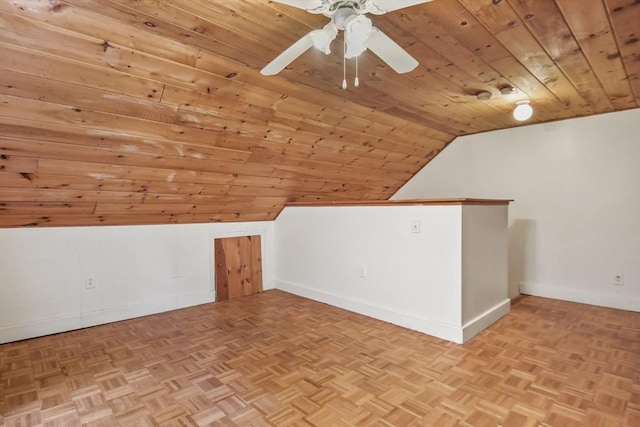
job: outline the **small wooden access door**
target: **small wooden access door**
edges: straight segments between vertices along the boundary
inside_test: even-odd
[[[214,240],[216,297],[217,302],[257,293],[262,291],[261,239],[259,235],[226,238],[219,238]]]

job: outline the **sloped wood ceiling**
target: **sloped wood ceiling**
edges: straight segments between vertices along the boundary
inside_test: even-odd
[[[273,220],[288,201],[385,200],[457,136],[517,126],[510,114],[517,99],[531,99],[536,115],[527,124],[636,108],[640,98],[640,2],[636,0],[439,0],[372,18],[375,24],[421,62],[417,70],[399,76],[368,51],[359,61],[360,87],[341,90],[342,66],[340,43],[335,41],[333,55],[309,51],[276,77],[264,77],[258,70],[309,30],[323,27],[328,18],[265,0],[0,0],[1,122],[0,167],[0,227],[112,224],[141,224]],[[475,99],[479,91],[490,91],[494,96],[485,102]],[[518,91],[500,96],[499,89],[511,85]],[[354,62],[348,62],[349,81],[353,79]]]

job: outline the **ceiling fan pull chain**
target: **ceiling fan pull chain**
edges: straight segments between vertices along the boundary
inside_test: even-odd
[[[346,42],[346,38],[344,39],[343,48],[343,77],[342,88],[343,90],[347,89],[346,72],[346,47],[347,49]]]
[[[358,56],[356,56],[355,61],[356,65],[355,70],[355,74],[354,85],[355,87],[359,87],[358,69]]]

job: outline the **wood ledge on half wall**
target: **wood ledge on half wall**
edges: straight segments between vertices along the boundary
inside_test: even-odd
[[[404,206],[427,205],[507,205],[514,200],[510,199],[490,199],[468,198],[445,198],[441,199],[418,199],[396,200],[381,200],[365,201],[361,200],[347,201],[297,202],[286,203],[285,207],[312,207],[357,206]]]

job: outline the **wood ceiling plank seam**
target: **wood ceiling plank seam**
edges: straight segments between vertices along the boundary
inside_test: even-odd
[[[38,158],[30,157],[20,157],[10,158],[7,156],[0,156],[0,171],[7,172],[14,172],[20,174],[27,179],[30,174],[36,173],[39,165],[39,161]]]
[[[309,147],[313,149],[318,149],[329,152],[345,154],[351,156],[355,156],[359,159],[368,160],[383,160],[396,159],[399,161],[418,162],[432,151],[436,147],[442,146],[444,143],[437,141],[432,141],[428,138],[425,138],[425,143],[420,147],[412,147],[408,148],[402,147],[398,148],[389,143],[383,143],[378,140],[374,146],[368,139],[357,141],[342,138],[339,136],[332,135],[331,137],[316,137]]]
[[[105,49],[101,40],[59,28],[51,25],[14,15],[10,16],[0,15],[0,34],[6,43],[12,44],[74,60],[84,61],[92,65],[113,69],[139,78],[143,78],[163,84],[167,83],[186,88],[198,88],[204,92],[208,88],[228,85],[233,83],[229,79],[203,70],[114,44],[110,44]]]
[[[148,31],[157,32],[168,35],[172,38],[182,38],[186,36],[192,45],[202,49],[214,52],[225,57],[238,64],[242,64],[257,69],[256,59],[262,52],[256,53],[254,49],[256,41],[242,33],[227,28],[223,25],[202,18],[174,7],[170,4],[156,0],[150,0],[138,1],[133,4],[127,0],[107,0],[117,10],[124,11],[135,16],[133,24],[137,26],[145,25]],[[170,27],[177,27],[179,31],[173,31]]]
[[[120,94],[115,94],[101,90],[43,78],[35,76],[7,70],[3,70],[2,81],[0,88],[1,94],[64,105],[73,108],[104,112],[122,116],[155,122],[168,123],[173,122],[178,111],[176,107],[163,104],[156,101],[150,101],[145,98],[138,98]]]
[[[109,92],[116,93],[149,100],[159,100],[159,95],[164,85],[161,83],[138,77],[112,69],[88,64],[83,62],[27,48],[6,43],[0,40],[0,50],[2,54],[2,70],[9,70],[52,80],[56,80],[67,83],[99,89]]]
[[[319,131],[314,131],[315,125],[311,129],[305,126],[304,130],[299,129],[295,132],[307,133],[312,140],[312,148],[321,147],[332,142],[336,143],[334,148],[330,151],[339,152],[345,152],[348,147],[359,147],[358,154],[367,156],[375,150],[390,154],[395,153],[401,153],[410,156],[421,156],[425,155],[430,151],[432,147],[443,145],[442,141],[434,140],[428,137],[423,137],[420,145],[413,143],[396,143],[386,138],[371,138],[365,133],[353,137],[354,133],[347,131],[346,127],[333,128],[339,131],[337,135],[335,131],[330,131],[328,135],[319,134]],[[281,123],[284,118],[294,121],[296,119],[288,115],[277,115]],[[309,123],[309,120],[302,119],[305,124]],[[397,135],[397,139],[402,139],[402,135]],[[341,133],[344,129],[345,133]]]
[[[47,209],[47,215],[59,213],[73,213],[85,215],[94,213],[95,203],[73,202],[22,202],[2,201],[0,204],[0,218],[9,215],[22,215],[26,214],[37,215],[45,208]]]
[[[308,150],[316,148],[310,145],[319,140],[319,135],[316,131],[308,132],[303,128],[292,130],[287,127],[284,128],[280,126],[270,127],[265,131],[264,126],[272,123],[259,124],[259,128],[251,130],[249,121],[243,124],[244,131],[238,128],[228,129],[227,125],[218,122],[219,119],[194,111],[189,113],[189,117],[201,128],[225,133],[244,132],[241,136],[247,137],[247,145],[243,146],[228,146],[231,148],[241,149],[250,151],[265,144],[278,144],[283,147],[298,145]],[[390,149],[393,147],[395,151],[401,151],[410,154],[415,154],[420,155],[421,153],[415,152],[421,148],[414,145],[410,146],[407,144],[387,142],[382,145],[380,140],[372,143],[365,140],[353,138],[345,139],[345,144],[366,144],[370,146]],[[216,146],[224,147],[226,146],[223,140],[220,139],[215,142]],[[324,129],[329,135],[333,133],[332,128]],[[422,139],[430,143],[430,138]],[[308,143],[303,142],[305,137],[307,137]],[[401,147],[408,147],[403,151]],[[321,135],[320,138],[327,139]],[[181,123],[186,125],[186,121]],[[253,135],[254,139],[249,138]],[[366,155],[366,152],[360,153]],[[353,133],[349,135],[357,135]]]
[[[579,115],[590,114],[581,106],[586,105],[586,101],[561,73],[534,36],[527,28],[515,11],[508,2],[478,4],[467,0],[459,0],[479,21],[489,31],[494,34],[496,38],[518,61],[527,71],[532,76],[539,82],[559,101],[568,108],[572,105],[579,109]],[[561,82],[560,86],[551,87],[557,82]],[[532,51],[534,60],[529,60]],[[529,99],[537,100],[536,96]],[[538,61],[543,61],[539,66]],[[543,100],[542,104],[549,101]],[[571,93],[566,93],[567,89]]]
[[[585,115],[595,113],[593,109],[561,67],[559,66],[541,41],[536,35],[528,21],[534,17],[532,16],[527,20],[527,14],[518,14],[516,10],[513,6],[513,2],[508,2],[510,12],[508,18],[518,22],[519,23],[499,33],[499,39],[503,39],[502,41],[503,45],[510,40],[522,40],[522,37],[509,37],[507,33],[520,28],[526,29],[526,34],[534,41],[527,44],[527,51],[515,56],[532,72],[532,74],[541,81],[562,101],[568,106],[574,105],[574,109],[578,115]],[[537,43],[536,51],[543,56],[543,61],[539,65],[534,61],[529,60],[529,47]],[[577,101],[579,110],[575,110],[575,105]],[[512,47],[518,44],[510,43]],[[512,53],[514,49],[509,49]],[[534,71],[535,66],[538,69]],[[533,68],[530,63],[534,64]]]
[[[334,110],[336,115],[343,117],[345,114],[382,124],[388,122],[391,129],[400,131],[404,131],[404,127],[409,125],[405,119],[396,116],[386,115],[385,113],[376,111],[372,113],[359,107],[355,109],[348,107],[353,107],[357,104],[349,103],[343,103],[342,101],[337,105],[343,105],[346,109],[342,108],[338,110]],[[439,139],[444,139],[451,138],[451,135],[434,129],[423,127],[423,133]],[[323,102],[322,99],[316,98],[317,105],[328,110],[327,105],[335,105],[332,100],[327,100],[327,102]],[[305,95],[296,93],[293,99],[303,99]],[[312,89],[312,95],[315,99],[316,92],[315,89]],[[285,81],[281,79],[272,79],[271,81],[279,80],[281,82]],[[380,135],[383,137],[388,137],[388,135]],[[283,89],[285,92],[290,88]],[[290,95],[287,99],[291,99]],[[386,117],[390,118],[387,121]]]
[[[591,68],[560,11],[555,2],[543,2],[532,0],[508,0],[511,6],[521,18],[531,33],[566,77],[590,104],[596,113],[613,112],[614,108]]]
[[[335,178],[333,179],[341,179],[341,181],[347,181],[364,185],[374,184],[378,183],[387,187],[393,187],[399,183],[403,183],[411,177],[406,175],[403,179],[398,179],[388,176],[391,174],[387,174],[382,178],[373,174],[371,177],[345,174],[340,171],[334,171],[333,174]],[[321,179],[326,176],[326,171],[319,171],[306,168],[302,168],[294,166],[282,165],[277,165],[273,174],[272,177],[290,178],[296,178]]]
[[[0,125],[2,125],[2,136],[23,139],[31,139],[43,141],[92,146],[98,148],[103,148],[126,153],[132,152],[157,157],[208,159],[247,161],[251,152],[202,144],[145,138],[99,131],[88,131],[84,128],[74,126],[51,124],[22,119],[15,119],[7,117],[0,117]]]
[[[595,114],[590,104],[582,95],[564,73],[548,56],[545,50],[541,48],[536,50],[534,60],[529,54],[529,45],[523,47],[517,42],[511,42],[520,38],[506,33],[513,31],[519,31],[529,35],[533,38],[529,30],[520,30],[524,27],[518,27],[499,34],[498,38],[503,44],[508,45],[510,50],[519,61],[524,66],[546,87],[554,94],[559,101],[568,108],[576,112],[576,116],[581,116]],[[519,54],[516,51],[519,47],[522,49]]]
[[[0,136],[0,153],[9,156],[48,158],[52,159],[77,161],[125,166],[139,166],[174,171],[219,172],[237,174],[241,171],[247,175],[268,176],[273,170],[269,167],[255,167],[247,162],[238,164],[230,160],[221,161],[213,159],[195,159],[191,158],[151,156],[132,152],[120,152],[106,148],[29,139],[25,138],[11,138]]]
[[[164,183],[168,182],[190,184],[195,181],[206,188],[207,184],[224,185],[249,184],[256,187],[265,188],[273,188],[273,183],[269,181],[269,177],[257,176],[252,177],[247,174],[239,175],[205,172],[162,170],[150,167],[134,167],[67,160],[41,158],[37,165],[33,164],[30,173],[58,176],[79,176],[83,178],[93,178],[97,180],[124,179]],[[1,170],[26,173],[20,159],[32,160],[36,159],[24,157],[2,158],[3,164],[9,165],[9,160],[20,163],[19,167],[7,167]],[[362,174],[353,174],[353,182],[368,184],[380,185],[386,181],[383,180],[379,182],[373,177],[369,178]],[[333,181],[327,177],[332,170],[323,169],[315,172],[314,177],[322,182]],[[270,178],[279,178],[274,175]]]
[[[429,132],[429,128],[422,127],[422,132],[407,132],[404,126],[395,127],[390,125],[382,125],[375,122],[375,118],[382,113],[368,117],[363,117],[347,113],[310,102],[299,99],[295,99],[289,102],[282,102],[277,105],[276,113],[288,113],[290,117],[297,117],[303,120],[325,126],[329,124],[341,130],[348,131],[351,130],[340,125],[341,122],[348,118],[351,122],[358,120],[368,124],[369,129],[374,129],[374,125],[382,126],[385,131],[381,133],[363,132],[364,134],[378,137],[386,139],[399,136],[403,139],[414,141],[416,139],[421,140],[425,134],[433,139],[437,139],[442,141],[450,139],[453,135],[439,132],[433,135]]]
[[[487,123],[483,129],[490,128],[495,125],[495,120],[504,120],[509,117],[512,106],[499,108],[492,103],[488,103],[488,105],[496,109],[496,114],[491,116],[491,120]],[[442,34],[438,34],[434,37],[439,41],[436,43],[439,47],[446,38],[453,40],[452,42],[448,44],[446,49],[443,48],[446,55],[451,52],[453,47],[460,44],[455,39],[446,34],[446,31],[442,30]],[[425,18],[425,22],[424,25],[420,25],[419,28],[427,28],[430,32],[436,26],[431,18]],[[475,57],[474,53],[469,51],[464,48],[466,53],[465,55],[456,55],[459,57]],[[476,116],[482,115],[482,112],[475,108]],[[458,102],[458,100],[454,98],[449,98],[454,102]],[[502,126],[506,126],[510,123],[506,121]],[[438,88],[442,86],[442,82],[439,82]],[[472,99],[470,96],[471,101],[475,101],[475,95]],[[468,93],[468,89],[464,89],[463,92]],[[480,74],[487,74],[484,71]],[[472,68],[471,66],[463,68]],[[452,58],[452,63],[455,62]],[[426,19],[430,19],[427,22]]]
[[[176,90],[171,87],[166,88],[171,92],[170,99],[165,101],[173,105],[184,105],[184,109],[192,110],[201,113],[205,113],[207,105],[212,105],[205,101],[209,99],[213,100],[217,96],[195,92],[197,98],[186,96],[182,92],[177,99],[175,94]],[[276,110],[273,117],[261,117],[259,121],[266,120],[268,124],[278,124],[269,120],[279,118],[282,116],[277,112],[280,110]],[[347,132],[352,136],[358,135],[356,133],[351,131],[349,127],[337,125],[336,128]],[[315,120],[312,122],[324,126],[324,129],[315,127],[319,134],[321,130],[326,132],[330,127],[323,123]],[[216,113],[215,116],[225,117],[227,113],[222,114]],[[389,141],[389,136],[385,134],[384,139]],[[392,145],[398,144],[397,139],[393,141]],[[216,99],[217,104],[221,104],[220,99]],[[295,133],[300,132],[300,129],[295,129]],[[302,121],[310,122],[309,118]],[[300,111],[300,108],[296,108],[295,111]],[[401,130],[396,132],[404,133]],[[406,140],[403,136],[402,141]],[[294,118],[297,116],[288,116]],[[363,133],[368,134],[368,132]]]
[[[207,31],[208,25],[201,26],[197,25],[189,28],[175,24],[159,17],[157,13],[160,9],[155,9],[156,15],[151,10],[151,15],[131,6],[130,2],[82,0],[66,0],[67,3],[80,7],[86,8],[97,14],[111,18],[135,28],[152,33],[169,40],[184,40],[190,47],[215,51],[229,58],[237,58],[237,54],[243,52],[243,56],[250,63],[252,57],[248,51],[222,41],[220,37],[209,37]],[[136,6],[149,8],[139,2]],[[226,39],[237,40],[230,36]]]
[[[217,136],[211,132],[193,127],[178,126],[174,124],[155,122],[153,127],[149,127],[148,121],[123,116],[119,116],[109,113],[86,110],[79,110],[69,106],[0,94],[0,117],[5,117],[15,119],[31,120],[43,123],[48,123],[60,125],[69,125],[84,128],[92,132],[98,130],[105,132],[122,133],[122,129],[127,129],[126,133],[154,139],[183,142],[189,142],[200,139],[207,141]],[[117,125],[113,125],[115,117],[117,117]]]
[[[495,37],[484,27],[472,13],[456,0],[437,0],[426,5],[427,11],[421,15],[421,19],[418,24],[408,29],[416,34],[427,34],[429,39],[442,40],[443,36],[446,43],[450,39],[453,47],[460,45],[483,61],[489,68],[489,77],[494,77],[489,81],[497,83],[505,83],[494,78],[501,78],[501,73],[491,69],[490,64],[495,61],[509,57],[508,51],[496,41]]]
[[[170,214],[230,214],[235,212],[252,213],[265,213],[270,214],[272,209],[252,204],[218,204],[214,205],[190,204],[127,204],[102,203],[96,203],[95,215],[124,214],[138,214],[147,215],[152,214],[154,215],[172,213]]]
[[[613,33],[605,5],[602,0],[584,0],[577,2],[562,0],[555,0],[574,36],[599,80],[616,109],[628,109],[636,105],[635,97],[632,96],[631,85],[626,76],[617,42]]]
[[[477,82],[485,85],[499,82],[502,77],[500,73],[495,71],[487,62],[454,36],[441,24],[438,15],[419,15],[411,18],[417,23],[411,27],[412,33],[415,29],[415,36],[418,42],[422,44],[429,53],[434,53],[445,60],[447,63],[452,64],[460,69],[472,79]],[[427,55],[431,58],[432,55]]]
[[[77,146],[73,147],[67,144],[53,143],[48,143],[40,141],[30,141],[32,145],[40,147],[40,152],[31,150],[34,155],[40,154],[62,158],[77,158],[90,159],[95,163],[100,163],[100,159],[104,163],[129,165],[144,164],[160,169],[164,166],[172,169],[196,171],[210,171],[214,169],[233,174],[243,173],[267,176],[272,172],[272,168],[265,165],[256,165],[246,161],[237,162],[228,159],[223,161],[211,159],[205,159],[177,157],[158,158],[158,156],[141,155],[130,151],[124,151],[118,154],[109,149],[99,147]],[[28,146],[21,146],[24,153]],[[61,150],[68,145],[70,150]],[[45,152],[41,151],[49,147],[53,147]],[[29,141],[23,138],[23,142]],[[14,147],[15,151],[20,147]],[[109,157],[104,154],[111,154]],[[9,144],[5,140],[5,145]]]
[[[257,195],[249,188],[242,186],[233,186],[230,190],[229,195],[234,197],[242,195],[243,196],[259,197],[280,198],[287,199],[287,203],[288,203],[294,200],[299,200],[304,197],[312,197],[317,199],[328,200],[336,199],[343,200],[353,200],[353,197],[357,195],[359,198],[359,193],[350,192],[324,191],[323,192],[303,190],[298,191],[294,191],[271,188],[264,191]],[[375,194],[380,194],[379,192],[375,192]]]
[[[255,153],[251,160],[256,163],[262,163],[272,165],[284,165],[305,166],[311,168],[318,168],[318,165],[327,165],[326,171],[330,174],[330,168],[343,167],[352,167],[362,171],[381,170],[390,172],[409,173],[415,173],[420,167],[419,165],[411,167],[405,165],[389,166],[389,162],[377,162],[361,165],[352,162],[340,162],[341,158],[336,157],[297,155],[294,153],[284,153],[284,156],[280,153],[272,154],[268,151],[261,153]]]
[[[178,214],[152,215],[96,215],[88,217],[84,215],[57,215],[53,217],[47,217],[43,218],[37,215],[30,215],[0,216],[0,228],[17,227],[34,227],[43,226],[47,227],[64,226],[72,226],[77,225],[79,221],[85,220],[85,225],[129,225],[137,223],[150,224],[206,223],[227,222],[272,221],[280,211],[273,213],[245,214],[241,213],[233,214],[206,215],[182,215]]]
[[[266,46],[277,46],[275,42],[284,39],[292,39],[292,42],[313,29],[307,25],[293,20],[281,25],[278,21],[282,20],[283,14],[267,13],[268,9],[254,2],[250,7],[243,7],[244,2],[236,1],[232,3],[223,3],[219,6],[211,2],[195,2],[191,0],[170,0],[170,6],[180,9],[197,17],[210,22],[211,12],[217,15],[216,23],[233,32],[238,32],[248,34],[258,47]],[[256,28],[261,28],[259,35],[254,35]],[[291,23],[299,24],[292,28]]]
[[[446,112],[450,113],[439,119],[438,123],[442,123],[443,119],[450,127],[450,132],[454,132],[453,128],[459,133],[461,129],[474,129],[477,131],[481,131],[491,127],[493,123],[483,118],[482,108],[488,106],[493,109],[493,105],[476,100],[475,96],[471,97],[463,97],[462,100],[449,95],[443,94],[441,98],[437,100],[428,100],[421,96],[417,88],[404,96],[407,101],[404,105],[418,105],[416,113],[419,117],[422,114],[429,114],[429,121],[433,123],[435,116],[441,116]],[[441,87],[446,84],[446,80],[442,79],[438,75],[433,75],[436,86]],[[464,122],[453,118],[453,117],[459,115],[466,118],[472,118]],[[390,86],[391,92],[399,89],[399,85],[391,83]],[[496,108],[495,110],[498,114],[499,119],[505,116],[504,112]]]
[[[500,76],[498,85],[492,89],[497,92],[498,87],[509,85],[518,89],[523,94],[531,98],[544,98],[552,96],[551,92],[547,89],[518,62],[509,56],[509,52],[495,37],[483,23],[463,3],[456,0],[451,0],[447,2],[430,3],[432,14],[428,19],[429,25],[424,25],[420,27],[430,29],[434,26],[435,19],[435,28],[442,28],[439,40],[447,37],[459,40],[463,46],[467,46],[472,55],[476,56]],[[559,112],[542,104],[538,109],[537,116],[550,118],[558,117]],[[482,44],[477,43],[482,40]]]
[[[320,177],[325,176],[328,174],[333,174],[343,179],[343,181],[366,184],[369,184],[375,181],[377,175],[376,171],[368,168],[358,168],[353,166],[348,166],[349,170],[345,170],[347,166],[336,169],[328,170],[325,168],[318,168],[317,165],[320,161],[313,162],[313,168],[311,168],[303,162],[295,161],[284,161],[279,163],[271,162],[277,168],[288,168],[292,170],[304,171],[305,177],[312,171]],[[413,175],[419,168],[412,170],[403,170],[399,171],[393,170],[386,170],[384,175],[392,175],[388,179],[399,181]],[[363,172],[354,173],[351,169],[355,168],[359,169]],[[279,176],[276,174],[272,174],[272,177]]]
[[[526,97],[526,99],[537,100],[536,105],[536,116],[541,122],[550,121],[571,117],[571,111],[562,104],[557,102],[556,96],[540,82],[532,76],[526,77],[528,72],[520,62],[513,58],[508,58],[502,61],[498,61],[492,64],[496,69],[504,73],[504,74],[512,84],[513,87],[519,88],[526,87],[526,90],[519,89]]]
[[[138,194],[147,193],[153,195],[175,195],[180,197],[191,196],[224,196],[229,188],[229,184],[221,185],[209,184],[205,185],[172,183],[165,182],[118,179],[101,180],[85,176],[50,175],[39,173],[0,172],[0,187],[26,189],[59,190],[85,191],[94,192],[121,192]]]
[[[485,46],[504,53],[487,57],[483,48],[479,46],[474,49],[473,53],[486,62],[488,66],[500,75],[500,85],[509,85],[516,88],[531,99],[553,96],[536,78],[529,73],[525,67],[508,55],[509,51],[500,43],[485,24],[476,15],[473,9],[463,1],[455,2],[451,0],[452,5],[447,5],[446,9],[442,3],[434,5],[438,21],[445,22],[449,24],[446,28],[454,31],[453,36],[464,40],[463,44],[473,46],[473,39],[469,40],[465,32],[477,28],[480,33],[488,36],[482,37]],[[537,116],[548,117],[557,117],[558,111],[550,110],[543,105],[537,112]],[[451,7],[457,16],[463,16],[463,21],[455,26],[448,13]],[[490,42],[484,39],[490,36]],[[476,31],[472,36],[477,37]],[[497,91],[498,87],[493,89]]]
[[[232,183],[234,179],[233,174],[225,173],[182,171],[159,169],[148,167],[135,167],[54,159],[40,158],[35,173],[41,174],[73,176],[78,175],[103,180],[114,178],[166,182],[190,183],[195,182],[202,184],[216,184],[227,185]]]
[[[273,161],[272,163],[274,167],[290,166],[293,167],[300,167],[312,170],[319,171],[329,174],[347,174],[350,178],[371,176],[372,178],[378,175],[376,171],[369,168],[352,166],[344,164],[340,164],[338,168],[335,164],[317,160],[312,161],[306,160],[299,160],[273,156]],[[385,174],[388,178],[400,180],[407,177],[407,174],[412,174],[412,172],[405,171],[403,172],[398,172],[387,170]]]
[[[498,80],[499,75],[491,76],[493,72],[490,67],[475,74],[470,74],[468,70],[478,68],[467,64],[468,66],[460,66],[454,61],[446,58],[442,55],[449,56],[456,46],[460,46],[459,42],[445,34],[438,34],[436,46],[443,46],[440,51],[433,50],[431,46],[423,43],[419,38],[414,42],[421,44],[421,49],[429,59],[421,67],[426,67],[429,72],[425,73],[414,72],[416,82],[426,87],[434,87],[445,88],[439,91],[444,93],[440,99],[429,99],[417,84],[412,90],[402,92],[422,99],[415,99],[413,103],[419,105],[425,102],[437,105],[452,105],[459,109],[469,108],[476,116],[484,114],[468,102],[476,102],[475,94],[478,90],[470,90],[469,85],[485,87],[489,82]],[[415,19],[425,25],[417,25],[418,29],[427,29],[430,33],[433,29],[432,20],[427,21],[425,17],[421,22],[420,18]],[[458,58],[472,58],[471,63],[478,63],[474,59],[475,55],[464,47],[461,48],[465,50],[465,55],[457,55]],[[443,58],[442,66],[432,66],[430,62],[439,57]],[[505,108],[491,104],[485,104],[499,112],[506,112]],[[487,76],[484,81],[478,80],[479,76]],[[452,84],[458,88],[446,88],[446,86]],[[452,40],[449,44],[445,43],[446,38]],[[397,88],[388,92],[393,93],[397,92]],[[503,114],[495,114],[497,118]],[[401,16],[408,16],[408,14],[401,14]]]
[[[435,45],[439,47],[438,51],[421,39],[416,39],[416,43],[420,43],[425,53],[418,56],[425,56],[429,58],[422,67],[427,68],[427,73],[417,74],[413,80],[420,82],[427,75],[435,82],[421,82],[428,87],[438,87],[440,91],[450,82],[457,86],[458,90],[448,88],[448,92],[457,93],[456,97],[445,94],[444,102],[463,103],[477,114],[484,115],[481,108],[474,108],[472,103],[476,101],[475,95],[481,87],[484,91],[491,84],[499,86],[499,82],[503,78],[489,66],[475,66],[476,63],[484,63],[484,61],[476,61],[477,55],[453,37],[449,36],[442,28],[442,33],[434,33],[434,28],[440,28],[431,17],[422,16],[422,21],[419,17],[414,19],[425,24],[416,26],[423,31],[428,31],[429,37],[436,40]],[[494,118],[507,116],[510,112],[510,106],[496,105],[495,101],[491,103],[483,103],[484,108],[488,107],[495,110],[495,114],[490,115]],[[467,64],[459,66],[455,58],[471,58]],[[443,66],[434,66],[430,63],[437,57],[442,58],[440,62]],[[476,74],[469,72],[473,69],[479,69]],[[416,86],[415,92],[420,93]],[[460,102],[460,97],[466,100]],[[434,102],[437,106],[442,103]],[[401,16],[408,16],[402,13]]]
[[[303,92],[299,87],[291,86],[285,79],[275,76],[269,78],[270,87],[276,90],[277,84],[281,89],[281,93],[287,93],[288,98],[303,99],[312,95],[320,105],[326,106],[329,105],[338,105],[342,104],[348,106],[356,106],[356,104],[350,103],[344,103],[344,98],[340,97],[340,102],[336,102],[335,95],[322,94],[319,90],[312,86],[306,85]],[[250,84],[254,87],[264,85],[266,80],[264,76],[254,77],[259,73],[245,70],[243,76],[243,80],[246,84]],[[343,114],[348,113],[367,119],[371,119],[371,113],[368,109],[365,113],[363,108],[358,106],[358,109],[352,109],[348,111],[341,109],[337,111]],[[402,119],[394,116],[393,120],[397,122]],[[201,67],[201,64],[197,64],[197,67]],[[313,92],[310,95],[309,91]],[[402,126],[395,126],[399,128]]]
[[[148,27],[140,28],[121,25],[116,19],[95,13],[85,7],[81,7],[67,2],[52,5],[47,2],[29,1],[27,5],[25,0],[12,6],[9,2],[0,3],[0,12],[7,13],[46,23],[63,29],[99,39],[108,34],[109,40],[105,40],[106,44],[114,43],[135,50],[140,50],[155,56],[191,66],[195,64],[198,49],[184,43],[158,35],[148,30]],[[144,43],[137,43],[140,39]],[[92,25],[87,25],[88,21]]]
[[[215,95],[204,94],[202,93],[198,93],[200,97],[206,96],[209,97],[213,98],[214,96]],[[180,102],[176,99],[175,98],[171,101],[166,101],[174,104],[176,103],[180,104]],[[189,105],[190,106],[186,108],[191,108],[193,104],[194,100],[190,98],[187,99],[190,99]],[[184,95],[180,95],[183,97],[181,101],[186,102],[185,98],[184,100]],[[172,92],[176,92],[172,89],[171,90]],[[197,106],[196,109],[197,111]]]
[[[311,14],[302,9],[279,3],[272,1],[267,1],[260,4],[260,7],[266,7],[276,12],[280,16],[284,16],[288,18],[292,21],[298,23],[307,30],[307,32],[322,26],[327,22],[323,15]],[[241,3],[246,3],[248,8],[256,7],[254,0],[240,0]]]
[[[297,115],[289,109],[282,109],[280,108],[276,111],[275,118],[279,121],[272,124],[277,127],[284,125],[291,129],[300,130],[299,123],[303,123],[306,130],[313,134],[321,135],[326,139],[335,139],[354,144],[364,144],[368,146],[382,148],[386,146],[391,147],[397,147],[398,152],[407,149],[413,152],[424,148],[425,139],[428,143],[440,144],[444,141],[427,134],[421,134],[409,133],[402,130],[391,130],[383,136],[374,132],[370,132],[368,128],[363,129],[354,125],[355,120],[360,120],[366,122],[364,119],[352,118],[346,124],[344,120],[335,125],[328,126],[324,123],[322,118],[312,118],[307,115],[303,116]],[[325,134],[328,129],[330,134]],[[373,125],[376,123],[367,122]],[[354,127],[359,130],[353,130]]]
[[[637,1],[631,0],[605,0],[610,23],[614,33],[619,52],[621,52],[623,65],[631,88],[636,100],[636,106],[640,106],[640,45],[638,32],[638,28],[640,21],[640,5]]]
[[[20,187],[16,188],[0,186],[0,199],[4,202],[27,202],[50,203],[55,202],[60,203],[68,201],[72,201],[80,203],[96,203],[100,202],[119,203],[142,203],[146,193],[139,193],[116,191],[107,192],[99,190],[95,191],[85,191],[58,189],[34,189],[26,195],[24,189]]]

